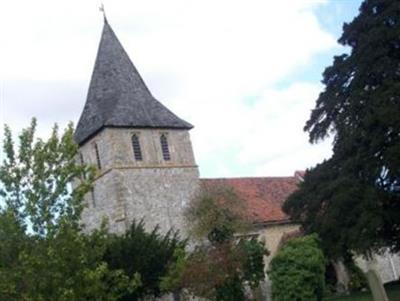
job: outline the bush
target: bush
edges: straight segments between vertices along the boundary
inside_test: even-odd
[[[269,254],[263,243],[254,238],[244,238],[215,245],[210,244],[197,246],[191,253],[185,253],[184,250],[179,250],[174,255],[177,259],[169,268],[167,276],[162,279],[161,285],[164,290],[168,292],[178,292],[183,290],[187,293],[210,300],[221,300],[238,301],[247,300],[245,296],[246,289],[253,289],[259,286],[260,281],[264,280],[265,276],[264,269],[264,256]]]
[[[322,251],[319,246],[319,242],[316,235],[309,235],[303,237],[297,238],[290,241],[281,248],[271,262],[268,274],[272,282],[272,293],[274,301],[305,301],[322,300],[325,283],[324,277],[325,271],[325,259]]]
[[[221,300],[237,301],[246,300],[246,289],[255,289],[265,277],[264,268],[264,256],[268,255],[268,251],[265,247],[264,243],[254,238],[236,236],[236,234],[244,233],[252,226],[243,202],[232,189],[221,185],[213,186],[203,185],[201,190],[196,199],[191,203],[186,212],[186,217],[191,234],[201,242],[190,254],[182,259],[182,265],[175,267],[171,266],[171,273],[178,281],[171,282],[172,277],[168,277],[165,282],[167,285],[174,284],[176,288],[183,288],[191,294],[211,300]],[[180,275],[175,275],[176,271],[180,271]]]
[[[169,266],[177,259],[173,256],[177,249],[185,249],[186,242],[180,240],[177,232],[169,232],[164,235],[160,234],[157,227],[150,233],[146,232],[144,228],[144,221],[137,223],[133,222],[131,226],[123,236],[110,234],[110,242],[106,251],[104,259],[112,269],[121,269],[130,277],[135,277],[135,275],[140,275],[141,286],[137,290],[124,296],[119,300],[138,300],[147,296],[153,296],[157,297],[162,294],[160,284],[162,277],[165,277]]]
[[[206,238],[212,243],[222,243],[232,239],[235,233],[243,233],[251,227],[251,223],[246,214],[246,209],[243,202],[231,188],[221,185],[211,186],[203,185],[200,192],[194,200],[189,205],[185,213],[187,224],[191,235],[195,238],[201,241]]]
[[[351,292],[358,291],[362,290],[364,288],[368,288],[368,283],[365,275],[362,271],[355,263],[353,259],[348,259],[345,263],[349,276],[350,279],[349,284],[349,289]]]

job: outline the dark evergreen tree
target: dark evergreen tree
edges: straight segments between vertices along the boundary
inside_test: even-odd
[[[177,232],[171,231],[164,235],[160,234],[157,227],[150,233],[146,232],[144,228],[144,222],[141,221],[137,223],[135,221],[124,235],[116,235],[110,234],[110,241],[104,257],[104,259],[112,269],[121,269],[130,277],[134,279],[135,275],[140,275],[140,280],[141,284],[139,288],[132,292],[127,291],[127,293],[119,299],[124,301],[133,300],[140,300],[146,297],[159,297],[162,293],[160,287],[161,278],[167,274],[168,266],[173,263],[175,259],[174,254],[176,249],[185,249],[186,241],[180,240]]]
[[[387,246],[394,251],[400,251],[400,0],[365,0],[360,8],[359,14],[351,23],[343,25],[343,33],[339,41],[342,45],[350,47],[350,53],[335,57],[333,65],[327,68],[322,76],[325,89],[319,96],[315,108],[305,126],[304,130],[309,132],[310,142],[315,143],[333,134],[333,153],[332,157],[308,171],[299,190],[292,195],[284,205],[284,209],[293,219],[301,221],[307,232],[318,232],[328,254],[334,257],[343,255],[349,250],[365,253]]]

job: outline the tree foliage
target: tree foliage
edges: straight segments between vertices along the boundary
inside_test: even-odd
[[[325,259],[316,235],[309,235],[288,241],[277,253],[270,263],[270,267],[268,274],[272,282],[272,290],[273,300],[278,301],[290,301],[294,300],[301,301],[305,301],[322,300],[324,290],[325,264]]]
[[[245,293],[246,287],[253,289],[257,288],[261,281],[265,278],[264,263],[264,256],[269,255],[263,243],[254,238],[242,238],[242,239],[226,241],[217,245],[207,245],[198,247],[188,256],[186,266],[182,278],[182,286],[188,289],[192,294],[214,300],[245,300]]]
[[[254,238],[240,237],[235,236],[245,229],[249,229],[250,225],[244,213],[243,204],[232,190],[221,187],[203,187],[202,192],[187,211],[187,217],[191,222],[191,232],[200,240],[200,244],[196,246],[192,252],[186,253],[181,250],[175,254],[177,260],[170,266],[167,276],[163,278],[163,286],[171,291],[176,291],[184,289],[190,294],[203,297],[212,300],[246,300],[245,293],[246,288],[256,288],[265,277],[264,268],[264,256],[268,254],[263,243]]]
[[[46,141],[35,138],[36,121],[34,119],[29,127],[21,132],[16,150],[10,128],[5,127],[4,151],[5,157],[0,167],[0,300],[45,301],[90,300],[115,301],[124,293],[135,290],[140,283],[137,277],[129,277],[121,270],[111,270],[106,262],[102,260],[108,241],[104,228],[89,235],[84,234],[79,223],[80,215],[83,205],[83,196],[90,189],[94,171],[89,166],[80,166],[75,163],[78,147],[74,142],[72,125],[71,124],[60,138],[55,125],[51,137]]]
[[[90,188],[94,173],[90,167],[76,164],[75,159],[79,148],[73,141],[73,128],[71,123],[60,138],[57,125],[54,126],[51,136],[47,141],[35,137],[36,120],[32,119],[30,127],[24,129],[19,136],[17,150],[9,127],[5,126],[3,150],[5,157],[0,167],[0,195],[6,210],[10,210],[23,225],[29,225],[31,232],[44,236],[58,230],[58,226],[63,222],[78,224],[83,206],[83,197]],[[71,183],[75,180],[76,186],[72,189]]]
[[[201,239],[208,238],[211,242],[216,243],[225,241],[231,239],[235,233],[243,233],[251,227],[251,223],[245,214],[246,210],[243,202],[232,189],[222,186],[211,186],[203,185],[199,194],[190,204],[185,214],[189,230],[194,238]]]
[[[336,257],[345,256],[349,249],[364,254],[385,246],[395,251],[400,251],[400,9],[399,2],[392,0],[365,0],[361,5],[359,15],[350,23],[344,25],[340,43],[350,48],[350,53],[335,57],[333,65],[327,68],[323,75],[324,91],[320,94],[315,107],[304,129],[309,132],[310,141],[314,143],[333,135],[333,153],[332,157],[308,171],[299,190],[292,195],[284,205],[284,209],[293,219],[301,221],[307,233],[317,232],[321,238],[328,256]]]
[[[0,300],[41,300],[45,301],[90,300],[115,301],[127,291],[133,291],[141,283],[137,277],[130,278],[120,270],[111,270],[102,258],[107,240],[105,233],[101,231],[86,235],[79,233],[68,224],[63,224],[56,235],[50,239],[37,236],[24,236],[24,244],[16,253],[16,259],[11,262],[1,258],[0,275]],[[5,244],[1,243],[1,249],[9,254],[16,250],[3,248]]]
[[[176,250],[183,250],[187,242],[180,240],[177,232],[169,232],[164,235],[160,234],[157,226],[151,233],[147,233],[144,228],[144,221],[137,222],[134,221],[128,231],[122,235],[110,235],[110,240],[104,256],[105,261],[109,264],[110,268],[123,270],[128,276],[133,277],[137,274],[140,275],[141,286],[133,292],[129,292],[123,295],[119,300],[138,300],[146,296],[158,297],[162,292],[170,292],[165,286],[163,291],[159,288],[161,280],[167,273],[168,266],[172,264],[177,260],[174,256]]]
[[[183,277],[187,264],[187,253],[184,248],[176,248],[173,254],[173,260],[170,261],[167,268],[166,274],[160,278],[160,290],[166,293],[173,292],[171,293],[179,294],[184,288],[183,281]]]

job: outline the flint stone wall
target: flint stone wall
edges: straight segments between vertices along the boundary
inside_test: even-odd
[[[95,181],[93,191],[85,196],[86,208],[82,215],[82,221],[88,231],[98,228],[105,217],[112,232],[123,233],[133,220],[144,220],[147,231],[151,231],[158,224],[163,234],[172,228],[180,231],[182,236],[186,236],[185,226],[183,214],[186,207],[196,194],[199,186],[199,175],[197,166],[194,159],[189,133],[185,130],[139,129],[126,129],[108,128],[103,130],[80,148],[84,162],[90,164],[97,165],[97,159],[94,145],[97,145],[101,164],[101,168]],[[143,160],[137,162],[134,157],[131,138],[134,133],[139,137]],[[161,134],[167,135],[171,160],[167,161],[163,159],[160,141]]]

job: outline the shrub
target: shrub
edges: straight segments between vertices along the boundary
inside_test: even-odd
[[[243,202],[231,188],[222,185],[212,186],[203,185],[200,192],[197,196],[190,204],[185,213],[187,224],[191,235],[195,238],[201,241],[206,238],[212,243],[222,243],[227,241],[233,239],[235,233],[242,233],[249,229],[251,223],[246,215],[246,209]]]
[[[177,232],[169,232],[164,235],[160,234],[157,226],[151,233],[146,232],[144,228],[144,221],[137,222],[139,223],[134,222],[124,235],[120,236],[114,234],[110,234],[110,242],[106,251],[104,259],[112,269],[122,269],[130,278],[136,275],[140,275],[141,286],[136,290],[123,296],[120,300],[138,300],[147,296],[160,296],[162,293],[160,287],[161,278],[167,275],[168,267],[177,259],[173,256],[177,249],[184,249],[186,242],[180,240]]]
[[[246,299],[245,293],[247,289],[255,289],[265,277],[264,268],[264,256],[269,254],[263,242],[257,240],[257,238],[236,236],[236,234],[244,232],[251,225],[246,215],[244,204],[238,197],[233,190],[223,186],[210,187],[205,185],[186,211],[186,215],[192,235],[199,240],[199,244],[190,253],[186,253],[182,250],[175,253],[176,261],[169,268],[167,276],[163,277],[162,286],[164,290],[177,292],[182,290],[186,293],[211,300],[219,300],[241,301]]]
[[[174,264],[170,266],[168,276],[163,278],[162,284],[167,290],[177,292],[183,289],[191,295],[202,297],[211,300],[224,300],[237,301],[247,300],[245,296],[245,292],[247,288],[252,289],[257,288],[259,284],[265,277],[263,256],[269,254],[263,243],[254,238],[241,238],[243,239],[229,241],[213,245],[211,244],[198,246],[190,253],[179,252],[175,254],[178,258]]]
[[[348,259],[345,263],[349,276],[350,279],[349,284],[349,290],[353,292],[354,291],[359,291],[363,289],[368,287],[368,283],[365,275],[362,271],[355,263],[353,259]]]
[[[316,235],[309,235],[303,237],[297,238],[290,241],[281,248],[271,262],[268,274],[272,282],[272,293],[274,301],[305,301],[322,300],[324,289],[325,259],[322,251],[319,246],[319,242]]]

